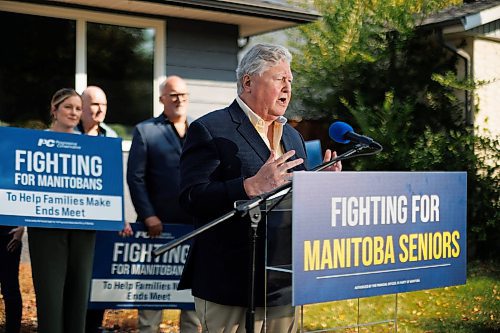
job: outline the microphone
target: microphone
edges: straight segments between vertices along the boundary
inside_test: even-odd
[[[371,138],[366,136],[355,133],[352,127],[348,124],[344,122],[339,121],[332,124],[329,129],[329,134],[330,138],[334,140],[335,142],[340,143],[346,144],[352,141],[369,147],[379,149],[383,147]]]

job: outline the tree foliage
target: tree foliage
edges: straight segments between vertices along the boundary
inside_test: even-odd
[[[477,83],[457,79],[456,71],[457,57],[442,46],[439,36],[432,32],[426,32],[415,28],[419,21],[428,13],[458,3],[456,1],[391,0],[316,0],[314,3],[323,16],[320,21],[300,28],[292,34],[292,48],[295,53],[293,68],[295,72],[294,93],[299,102],[294,105],[301,117],[308,119],[323,119],[329,122],[339,119],[350,123],[361,132],[374,138],[384,146],[385,151],[371,158],[353,160],[349,166],[356,170],[398,170],[447,171],[466,170],[468,174],[468,214],[469,240],[473,243],[491,245],[500,240],[498,230],[500,205],[499,200],[500,171],[498,165],[500,154],[498,138],[479,135],[466,125],[463,104],[456,96],[457,90],[472,91]]]
[[[441,47],[436,47],[435,42],[421,41],[414,37],[414,26],[421,16],[432,10],[457,1],[440,1],[354,0],[346,0],[332,1],[318,0],[314,3],[323,16],[322,20],[303,26],[291,33],[292,49],[297,50],[293,67],[296,74],[295,94],[304,106],[300,108],[301,115],[308,118],[338,118],[353,121],[352,116],[340,99],[354,101],[356,92],[361,91],[367,104],[381,104],[389,87],[394,87],[395,97],[404,99],[406,95],[415,93],[414,88],[404,83],[414,80],[421,87],[429,82],[428,77],[421,76],[422,70],[428,72],[441,67],[454,68],[454,59],[446,59],[447,63],[435,62],[436,59],[444,59],[442,53],[447,52]]]
[[[491,248],[497,248],[500,241],[500,231],[498,227],[500,222],[500,167],[499,163],[500,157],[500,138],[493,138],[488,135],[480,135],[469,128],[464,129],[443,131],[438,132],[426,129],[416,141],[413,148],[409,149],[409,170],[467,171],[467,185],[468,205],[467,209],[468,221],[468,239],[470,256],[489,257],[494,258],[496,251],[491,251]]]

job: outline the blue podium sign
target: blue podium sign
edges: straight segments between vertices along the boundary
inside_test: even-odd
[[[344,172],[340,173],[324,172],[313,173],[295,172],[293,180],[293,304],[298,305],[420,290],[466,283],[466,172]]]
[[[121,139],[90,136],[6,127],[0,127],[0,149],[2,156],[0,163],[0,225],[7,225],[56,228],[103,230],[121,230],[123,226],[124,207],[123,202],[123,172],[121,146]]]
[[[180,237],[194,229],[191,225],[173,224],[164,225],[164,231],[160,237],[150,239],[142,223],[131,223],[134,233],[132,237],[121,238],[116,232],[98,232],[97,236],[89,307],[102,309],[115,308],[121,309],[128,308],[157,309],[171,308],[188,309],[194,309],[194,300],[189,289],[177,291],[177,286],[181,276],[189,249],[191,243],[184,243],[158,257],[154,257],[152,251],[168,242]]]

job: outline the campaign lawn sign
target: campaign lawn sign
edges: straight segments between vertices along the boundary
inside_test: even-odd
[[[174,224],[165,225],[162,235],[156,238],[150,238],[142,223],[131,223],[134,233],[132,237],[120,237],[117,232],[98,232],[97,234],[93,276],[92,280],[89,307],[104,309],[112,308],[123,309],[129,308],[152,309],[174,308],[183,309],[194,309],[194,300],[189,289],[177,291],[177,286],[181,276],[190,246],[189,242],[183,243],[159,256],[154,256],[151,251],[193,230],[192,225]]]
[[[124,207],[123,200],[123,175],[121,139],[7,127],[0,127],[0,149],[2,156],[0,163],[0,225],[99,230],[121,230],[123,226]]]

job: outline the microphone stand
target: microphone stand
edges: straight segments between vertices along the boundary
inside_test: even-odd
[[[158,256],[169,250],[214,227],[224,221],[235,216],[239,212],[247,212],[256,207],[259,207],[260,203],[271,196],[292,186],[292,182],[284,184],[269,192],[264,193],[252,199],[248,200],[237,201],[233,210],[198,228],[189,233],[153,250],[153,255]],[[323,163],[316,167],[310,170],[315,172],[324,170],[339,161],[345,160],[366,147],[366,146],[360,144],[340,155],[328,162]]]
[[[249,200],[243,200],[235,202],[235,208],[231,211],[220,217],[204,225],[181,237],[153,250],[153,255],[158,256],[188,240],[237,215],[241,217],[248,215],[250,218],[250,224],[249,237],[250,243],[249,250],[251,261],[248,279],[249,283],[248,298],[248,306],[246,314],[246,322],[245,327],[247,333],[253,333],[255,322],[255,298],[254,294],[255,282],[257,229],[262,217],[262,212],[260,208],[260,204],[270,197],[284,190],[291,188],[293,182],[291,181],[268,192],[264,193]],[[353,157],[353,155],[368,147],[366,144],[357,144],[352,148],[328,162],[323,163],[311,170],[315,172],[323,170],[340,161]]]

